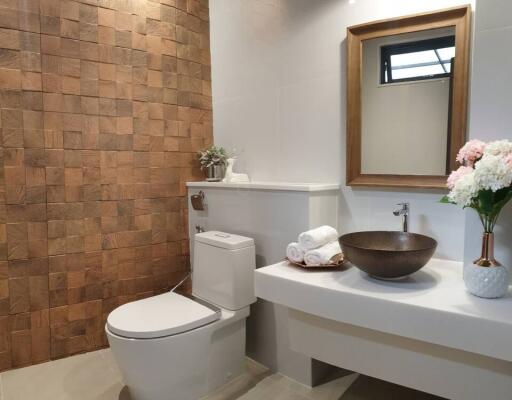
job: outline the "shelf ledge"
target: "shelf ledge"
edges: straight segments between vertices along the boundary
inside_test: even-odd
[[[340,191],[340,184],[332,183],[302,183],[280,182],[269,182],[255,181],[244,183],[235,183],[213,182],[199,181],[201,182],[187,182],[186,185],[190,188],[213,188],[232,189],[255,190],[295,191],[306,192],[336,191]]]

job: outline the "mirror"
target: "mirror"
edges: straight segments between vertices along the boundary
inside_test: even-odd
[[[445,187],[446,177],[454,166],[456,153],[465,141],[466,119],[468,54],[469,44],[469,7],[461,7],[427,14],[422,14],[357,26],[348,28],[347,48],[348,52],[347,143],[347,185],[426,187]]]
[[[362,152],[361,169],[363,174],[428,175],[447,175],[448,143],[451,127],[448,121],[450,110],[451,66],[455,56],[455,30],[451,27],[372,39],[363,42],[362,70]],[[392,149],[392,151],[382,151],[382,149]]]

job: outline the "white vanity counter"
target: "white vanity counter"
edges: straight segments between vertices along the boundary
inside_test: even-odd
[[[467,293],[462,278],[462,263],[433,259],[421,270],[402,281],[377,281],[354,267],[341,270],[304,270],[284,262],[258,269],[255,274],[256,295],[261,298],[288,307],[288,318],[290,349],[330,364],[451,399],[462,400],[510,400],[512,391],[512,295],[493,300],[480,299]]]
[[[512,296],[493,300],[480,299],[466,292],[462,278],[462,263],[433,259],[421,270],[402,281],[382,281],[371,278],[363,272],[354,267],[337,271],[321,271],[303,270],[284,262],[258,269],[256,273],[256,293],[258,297],[316,316],[365,328],[458,349],[512,362]]]

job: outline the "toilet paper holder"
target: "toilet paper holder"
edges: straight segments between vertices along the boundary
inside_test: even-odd
[[[205,194],[203,191],[199,191],[197,194],[191,195],[191,203],[194,210],[201,211],[205,210]]]

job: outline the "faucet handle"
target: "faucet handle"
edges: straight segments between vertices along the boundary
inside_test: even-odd
[[[407,202],[402,202],[404,203],[398,203],[397,205],[401,206],[402,208],[393,212],[393,215],[398,216],[402,216],[402,228],[403,232],[408,232],[409,227],[408,226],[409,213],[410,209],[409,206],[411,205]]]

